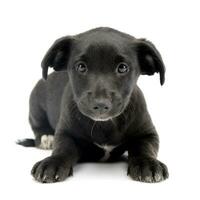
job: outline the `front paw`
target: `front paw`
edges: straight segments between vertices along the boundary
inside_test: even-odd
[[[162,181],[168,178],[168,170],[165,164],[155,159],[149,158],[134,158],[136,159],[132,159],[129,161],[128,174],[134,180],[144,182],[153,183]]]
[[[43,183],[50,183],[57,182],[65,180],[68,176],[72,175],[72,167],[61,159],[60,157],[47,157],[47,158],[43,160],[36,163],[33,167],[31,173],[36,180]]]

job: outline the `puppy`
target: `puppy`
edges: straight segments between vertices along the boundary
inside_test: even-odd
[[[160,74],[160,82],[163,86],[165,78],[165,68],[160,54],[152,43],[144,39],[137,39],[129,35],[110,28],[104,28],[100,27],[74,36],[67,36],[56,40],[47,53],[42,61],[43,79],[38,82],[32,92],[30,98],[30,111],[29,116],[30,124],[35,135],[35,140],[27,139],[18,143],[25,146],[34,146],[44,149],[53,149],[52,155],[36,163],[32,169],[32,175],[38,181],[44,183],[49,183],[62,181],[72,174],[73,166],[78,162],[113,161],[123,155],[125,151],[128,151],[128,175],[133,179],[137,181],[148,182],[159,182],[168,178],[168,171],[166,165],[156,159],[159,145],[159,139],[155,128],[148,113],[143,95],[137,84],[139,75],[152,75],[156,72]],[[56,71],[48,76],[48,68],[51,67]]]

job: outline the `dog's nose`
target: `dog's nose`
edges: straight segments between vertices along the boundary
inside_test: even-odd
[[[94,113],[99,114],[104,114],[110,111],[111,107],[111,102],[109,100],[105,99],[98,99],[100,100],[95,100],[94,104],[92,105],[92,109]]]

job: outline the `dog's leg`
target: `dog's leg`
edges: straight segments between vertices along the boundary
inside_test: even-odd
[[[168,178],[168,171],[166,165],[162,163],[156,159],[157,155],[159,142],[158,138],[157,133],[148,133],[150,134],[144,133],[146,134],[141,134],[131,140],[130,141],[128,147],[128,158],[129,162],[128,169],[128,176],[129,174],[132,179],[139,181],[146,182],[159,182]]]
[[[34,142],[36,147],[43,149],[53,149],[54,141],[54,131],[50,124],[46,113],[41,107],[38,102],[39,101],[30,101],[29,121],[35,136],[35,140]]]
[[[44,119],[43,121],[39,121],[42,122],[39,126],[38,124],[40,123],[38,123],[36,127],[31,121],[30,124],[31,122],[31,126],[35,136],[35,147],[42,149],[48,150],[49,149],[53,149],[54,143],[54,130],[48,125],[46,124],[48,123],[44,123]]]
[[[77,146],[71,138],[67,136],[63,133],[62,134],[58,133],[60,134],[56,134],[54,150],[53,151],[52,156],[48,157],[41,161],[36,163],[33,167],[31,172],[34,178],[38,181],[44,183],[51,183],[65,180],[68,176],[72,175],[72,168],[75,163],[79,160],[80,154]]]
[[[54,131],[47,122],[43,121],[45,120],[30,119],[30,123],[35,136],[35,139],[27,139],[19,140],[18,139],[17,144],[27,147],[36,147],[42,149],[48,150],[49,149],[53,149],[54,143]]]

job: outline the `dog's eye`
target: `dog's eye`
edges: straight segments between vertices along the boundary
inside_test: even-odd
[[[125,64],[124,63],[120,63],[117,68],[117,73],[119,74],[123,74],[128,72],[129,71],[129,67]]]
[[[82,63],[79,63],[76,68],[76,70],[80,73],[86,73],[88,70],[86,64]]]

